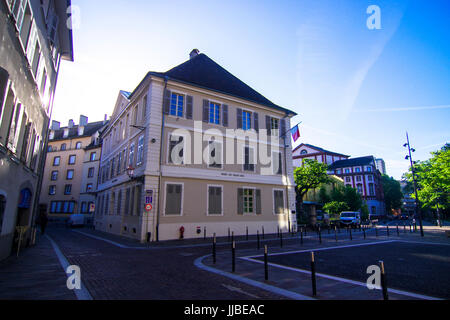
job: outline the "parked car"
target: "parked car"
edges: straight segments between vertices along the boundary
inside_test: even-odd
[[[359,212],[355,212],[345,211],[347,212],[342,212],[340,215],[340,221],[341,225],[346,226],[350,226],[355,227],[360,225],[361,223],[361,219],[360,214]]]
[[[81,214],[73,214],[68,218],[67,222],[67,226],[70,227],[81,227],[85,225],[85,216]]]

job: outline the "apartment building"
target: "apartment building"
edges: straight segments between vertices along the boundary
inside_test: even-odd
[[[265,232],[277,232],[278,228],[285,230],[296,226],[295,199],[290,136],[284,133],[290,129],[290,119],[295,113],[271,102],[220,66],[207,56],[193,49],[188,61],[166,72],[149,72],[133,92],[120,91],[109,125],[102,134],[103,142],[95,221],[96,229],[145,241],[179,239],[182,233],[184,238],[192,238],[215,235],[225,236],[232,232],[236,234],[255,234],[264,228]],[[263,153],[266,161],[262,164]]]
[[[328,169],[328,174],[333,174],[343,179],[345,184],[357,189],[362,196],[363,200],[367,203],[371,216],[383,216],[386,214],[383,189],[381,179],[381,173],[376,167],[375,158],[372,156],[367,156],[365,157],[353,158],[334,162]]]
[[[64,219],[74,213],[85,214],[87,219],[92,217],[95,206],[95,191],[97,187],[101,147],[100,131],[107,125],[107,121],[89,123],[88,118],[82,115],[79,124],[75,125],[73,120],[70,120],[68,126],[61,128],[59,122],[53,120],[49,136],[48,148],[43,177],[42,190],[40,197],[40,202],[41,209],[46,211],[51,219]]]
[[[0,0],[0,173],[0,260],[8,256],[14,243],[16,227],[28,227],[25,237],[24,245],[29,242],[33,217],[37,209],[37,205],[40,181],[43,165],[43,151],[45,147],[48,127],[53,105],[53,101],[61,60],[73,61],[73,48],[68,9],[71,1],[35,0]]]
[[[385,161],[381,158],[376,158],[375,161],[376,166],[379,171],[383,174],[385,175],[387,174],[386,169]]]
[[[320,163],[324,163],[330,165],[336,161],[348,159],[350,156],[338,153],[331,151],[309,144],[302,143],[292,151],[293,155],[293,163],[294,167],[301,167],[303,159],[310,159],[318,161]]]

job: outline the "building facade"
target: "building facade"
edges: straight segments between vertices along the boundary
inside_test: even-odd
[[[276,233],[278,228],[286,229],[296,226],[291,145],[290,136],[283,137],[290,124],[290,118],[296,114],[274,104],[225,70],[208,57],[193,50],[188,61],[164,73],[150,71],[132,93],[120,91],[110,123],[102,135],[103,139],[100,178],[95,219],[96,229],[145,241],[179,239],[183,230],[183,238],[193,238],[213,235],[224,236],[231,232],[235,234],[256,234],[257,230]],[[264,166],[260,164],[258,151],[262,145],[268,159]],[[264,140],[260,137],[268,129],[270,133],[268,139]],[[235,148],[236,141],[242,143]]]
[[[74,213],[85,214],[87,218],[92,216],[95,209],[95,192],[97,188],[101,146],[100,131],[107,125],[106,121],[89,123],[87,117],[81,115],[79,125],[75,125],[72,119],[67,127],[61,128],[59,122],[53,121],[49,136],[49,140],[42,185],[42,191],[40,197],[40,205],[48,214],[50,218],[65,218]]]
[[[0,175],[0,260],[8,256],[14,243],[14,237],[17,227],[27,227],[24,244],[29,242],[33,217],[36,210],[43,163],[43,151],[45,146],[61,59],[73,61],[73,49],[68,10],[71,1],[31,0],[1,0],[0,5]]]
[[[330,165],[336,161],[348,159],[350,156],[330,151],[324,149],[319,147],[308,144],[303,143],[298,146],[292,151],[293,157],[293,163],[294,167],[301,167],[303,159],[310,159],[318,161],[320,163],[324,163]]]
[[[353,158],[350,159],[337,161],[328,167],[328,174],[333,174],[343,179],[344,184],[355,188],[361,194],[363,199],[368,205],[370,215],[373,217],[386,215],[384,200],[384,196],[381,178],[381,174],[376,167],[374,156],[369,156],[365,157]]]

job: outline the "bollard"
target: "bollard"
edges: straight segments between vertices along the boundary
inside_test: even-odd
[[[280,232],[280,245],[281,249],[283,246],[283,234],[284,233]]]
[[[414,232],[417,232],[417,224],[418,223],[414,222]]]
[[[319,231],[318,229],[319,233],[319,243],[322,244],[322,242],[321,229],[319,225]]]
[[[248,233],[248,225],[246,228],[246,241],[248,241],[249,234]]]
[[[388,225],[386,226],[387,230],[386,228],[387,232],[387,237],[389,237],[390,236],[389,231],[389,226]]]
[[[349,231],[350,240],[352,240],[352,229],[350,226]]]
[[[213,263],[216,264],[216,235],[214,232],[213,241]]]
[[[264,226],[262,226],[262,238],[264,241],[265,237],[264,230]]]
[[[257,230],[257,249],[260,250],[260,239],[259,230]]]
[[[399,236],[399,228],[398,224],[396,228],[397,236]]]
[[[337,227],[335,224],[335,241],[337,242],[338,241],[337,232]]]
[[[228,228],[228,242],[230,242],[230,228]]]
[[[235,271],[235,243],[233,240],[232,245],[232,273],[236,272]]]
[[[361,229],[361,224],[359,224],[359,232],[361,232],[361,231],[362,227]]]
[[[302,226],[300,231],[301,241],[301,245],[303,245],[303,228]]]
[[[304,231],[304,235],[307,236],[307,227],[305,224]]]
[[[232,231],[231,234],[231,242],[234,242],[234,231]]]
[[[204,240],[206,240],[206,225],[204,228]]]
[[[365,240],[366,238],[366,232],[364,227],[363,229],[363,234]]]
[[[280,235],[280,229],[278,225],[277,227],[277,236],[279,239]]]
[[[311,272],[312,286],[313,296],[316,296],[317,292],[316,283],[316,278],[315,261],[314,252],[311,252]]]
[[[264,258],[265,274],[265,279],[267,282],[269,278],[268,275],[268,249],[266,244],[264,250]]]
[[[388,296],[388,292],[387,285],[386,276],[385,272],[384,263],[383,261],[379,261],[381,272],[381,282],[383,297],[384,300],[389,300]]]

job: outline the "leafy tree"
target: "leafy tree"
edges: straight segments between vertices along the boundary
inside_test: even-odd
[[[418,187],[418,193],[419,201],[424,208],[441,209],[448,210],[450,207],[449,203],[450,199],[450,144],[447,143],[441,150],[432,153],[432,158],[426,161],[420,161],[414,166]],[[407,179],[411,182],[413,181],[411,172],[406,174]],[[414,192],[411,197],[415,198]]]
[[[327,165],[323,163],[320,163],[315,160],[310,159],[303,160],[303,166],[297,167],[294,171],[294,178],[296,185],[296,194],[297,210],[300,220],[305,219],[303,205],[303,198],[309,190],[315,189],[319,187],[322,183],[327,183],[329,179],[327,172]]]
[[[344,202],[347,206],[347,210],[355,211],[359,211],[362,206],[362,198],[356,189],[349,186],[343,186],[339,185],[331,190],[330,194],[326,196],[321,196],[325,199],[329,199],[328,203],[329,202],[339,202],[337,203]]]
[[[400,182],[396,180],[392,177],[386,175],[382,175],[382,183],[386,208],[389,213],[402,207],[402,203],[403,195],[401,188]]]
[[[369,213],[370,215],[369,209],[367,204],[368,203],[364,201],[364,202],[361,208],[361,219],[364,220],[368,220],[369,218]]]
[[[345,211],[349,209],[348,205],[344,202],[332,201],[327,203],[323,206],[323,209],[330,214],[330,218],[333,218],[340,214],[343,211]]]

